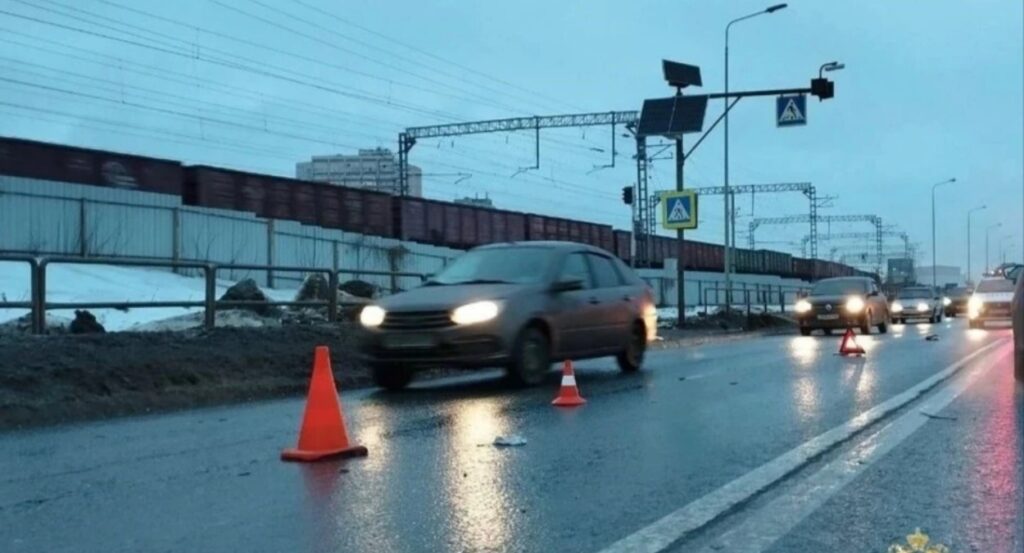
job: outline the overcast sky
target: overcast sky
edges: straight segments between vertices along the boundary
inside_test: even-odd
[[[358,148],[394,145],[402,127],[513,116],[639,109],[643,99],[671,94],[660,75],[662,57],[702,66],[705,93],[723,89],[724,26],[729,20],[767,7],[765,1],[432,1],[344,2],[324,0],[0,0],[0,134],[292,176],[295,162],[315,154],[352,153]],[[975,217],[974,267],[983,265],[985,227],[993,224],[991,258],[998,258],[999,241],[1021,259],[1024,212],[1024,17],[1021,0],[797,0],[779,12],[738,23],[732,30],[730,83],[732,90],[805,87],[823,62],[841,60],[847,69],[829,75],[836,81],[836,97],[824,103],[810,97],[807,127],[775,128],[773,98],[746,98],[731,113],[731,183],[736,184],[811,181],[822,195],[838,196],[824,214],[876,214],[909,233],[930,265],[930,190],[933,183],[955,176],[957,183],[938,189],[938,263],[966,265],[966,211],[987,204]],[[636,180],[632,141],[619,136],[615,168],[593,169],[611,163],[611,129],[592,128],[543,131],[540,168],[511,178],[518,168],[533,165],[533,132],[469,136],[419,142],[410,158],[426,172],[424,195],[442,199],[487,193],[499,207],[581,218],[629,228],[629,210],[619,202],[620,188]],[[717,129],[687,162],[686,186],[721,186],[723,137]],[[807,203],[798,193],[739,199],[741,245],[751,218],[806,213]],[[721,243],[723,215],[720,197],[701,201],[700,229],[687,236]],[[797,253],[807,227],[761,227],[757,237],[763,246]],[[654,161],[651,190],[673,187],[672,160]],[[842,232],[870,231],[865,224],[834,226]],[[717,101],[709,106],[707,126],[723,107]],[[459,173],[473,175],[455,185]]]

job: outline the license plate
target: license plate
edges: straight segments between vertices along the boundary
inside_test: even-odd
[[[839,316],[838,314],[828,314],[824,315],[818,315],[818,320],[829,321],[834,320],[838,320]]]
[[[435,343],[433,336],[426,334],[393,334],[384,337],[383,344],[386,348],[393,349],[420,349],[433,347]]]

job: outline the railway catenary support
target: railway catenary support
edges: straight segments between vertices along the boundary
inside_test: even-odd
[[[400,191],[402,195],[408,195],[408,176],[409,154],[418,139],[524,130],[533,130],[535,134],[535,165],[529,169],[539,168],[539,133],[542,128],[580,127],[610,125],[614,129],[615,125],[624,125],[631,133],[639,117],[638,111],[610,111],[604,112],[542,116],[533,116],[466,122],[408,128],[399,134],[398,146]],[[636,156],[637,170],[636,197],[640,200],[636,209],[633,230],[635,245],[634,255],[637,266],[647,266],[650,262],[650,249],[647,237],[653,233],[654,223],[652,215],[654,209],[644,199],[648,198],[648,175],[646,141],[645,137],[636,137]]]
[[[857,233],[833,233],[822,236],[818,235],[817,240],[819,243],[823,241],[851,239],[857,239],[870,240],[875,238],[875,233],[865,232],[859,232]],[[882,230],[882,237],[898,237],[904,242],[904,255],[907,257],[913,257],[913,251],[914,249],[906,232],[889,230]],[[802,256],[806,257],[808,244],[812,241],[812,235],[806,235],[801,242],[801,248]]]
[[[818,200],[815,187],[810,182],[794,182],[792,183],[777,183],[761,184],[731,185],[728,190],[731,197],[740,194],[800,192],[809,199],[809,217],[811,224],[811,237],[817,236],[817,214]],[[697,192],[698,196],[717,195],[724,195],[727,190],[723,187],[698,187],[690,189]],[[817,241],[812,239],[811,259],[817,259]],[[803,257],[807,256],[805,247]],[[735,263],[731,263],[733,270]],[[659,197],[656,192],[655,198]]]
[[[882,255],[882,242],[883,226],[881,217],[874,215],[830,215],[824,216],[793,215],[781,217],[753,219],[749,225],[749,235],[748,239],[750,249],[755,249],[756,245],[755,233],[758,226],[770,224],[776,225],[810,223],[816,236],[816,227],[816,223],[863,222],[867,222],[875,226],[875,233],[876,271],[881,275]],[[816,238],[811,241],[816,242]]]

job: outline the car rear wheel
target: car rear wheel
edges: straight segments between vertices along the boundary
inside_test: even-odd
[[[617,362],[621,371],[629,373],[638,371],[641,367],[643,362],[646,346],[646,332],[642,324],[637,323],[632,330],[625,350],[617,356]]]
[[[412,380],[414,375],[414,371],[406,367],[398,365],[374,365],[372,368],[372,376],[376,385],[382,388],[392,391],[400,390],[406,387]]]
[[[808,327],[800,327],[800,332],[802,336],[810,336],[813,330],[812,328]]]
[[[550,346],[548,338],[542,330],[534,325],[524,329],[517,339],[512,356],[512,360],[507,371],[509,377],[514,384],[521,386],[533,386],[542,382],[551,365],[550,358]]]

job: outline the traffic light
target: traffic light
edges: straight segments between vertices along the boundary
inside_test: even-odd
[[[815,78],[811,80],[811,94],[819,97],[819,101],[834,97],[834,83],[826,78]]]
[[[632,205],[634,200],[634,191],[633,186],[627,186],[622,188],[622,200],[624,204],[628,205]]]

